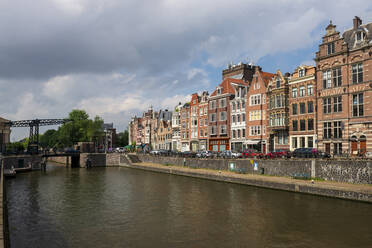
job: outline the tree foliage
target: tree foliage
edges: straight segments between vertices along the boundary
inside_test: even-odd
[[[104,120],[97,116],[93,119],[89,119],[89,115],[83,110],[79,110],[75,109],[70,112],[68,118],[71,121],[64,124],[56,130],[47,130],[44,134],[40,136],[40,145],[45,148],[60,147],[70,147],[79,142],[98,141],[102,138],[104,134],[103,127]]]
[[[116,142],[118,147],[123,147],[128,145],[128,141],[129,135],[128,130],[123,131],[125,132],[120,132],[117,136],[117,140]]]

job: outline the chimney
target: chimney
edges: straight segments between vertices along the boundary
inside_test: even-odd
[[[362,21],[358,16],[355,16],[354,20],[353,18],[353,27],[354,29],[358,29],[362,23]]]

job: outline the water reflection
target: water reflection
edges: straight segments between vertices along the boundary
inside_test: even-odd
[[[354,202],[244,186],[122,168],[67,169],[63,167],[48,166],[48,171],[19,175],[16,179],[7,181],[10,233],[12,247],[370,247],[372,240],[370,225],[372,221],[372,205]]]

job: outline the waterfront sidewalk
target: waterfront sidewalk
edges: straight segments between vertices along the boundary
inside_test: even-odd
[[[139,163],[132,163],[129,167],[179,175],[201,178],[219,181],[235,183],[261,187],[311,194],[319,195],[338,198],[368,202],[372,203],[372,185],[353,184],[328,181],[320,181],[316,180],[313,182],[309,180],[293,179],[293,178],[251,174],[240,174],[228,171],[219,171],[207,169],[197,169],[186,167],[170,165],[164,165],[146,162]]]

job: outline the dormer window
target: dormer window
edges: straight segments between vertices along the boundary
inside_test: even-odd
[[[332,43],[328,43],[327,48],[328,48],[327,51],[328,56],[329,55],[334,53],[335,51],[334,42],[330,42]]]
[[[304,77],[305,75],[305,69],[300,69],[299,72],[299,77]]]
[[[280,80],[278,77],[276,80],[276,88],[280,88]]]
[[[217,90],[217,94],[220,95],[221,93],[221,88],[218,88]]]
[[[361,31],[360,31],[356,33],[356,41],[359,42],[364,40],[364,33]]]

